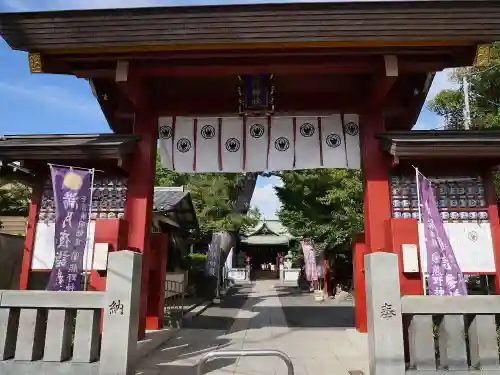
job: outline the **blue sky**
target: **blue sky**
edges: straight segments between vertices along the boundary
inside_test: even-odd
[[[0,126],[0,134],[39,134],[48,133],[52,134],[71,133],[100,133],[109,132],[109,128],[86,81],[67,76],[49,75],[30,75],[28,67],[28,62],[25,52],[11,51],[4,41],[0,39],[0,111],[1,115]],[[255,3],[264,2],[255,0],[242,0],[238,1],[222,0],[215,1],[199,0],[188,1],[184,0],[0,0],[0,12],[11,11],[26,11],[68,9],[103,8],[172,5]],[[279,205],[272,186],[280,183],[276,178],[259,179],[252,204],[260,209],[265,217],[272,218]],[[442,126],[442,119],[424,108],[414,129],[434,129]],[[438,73],[429,94],[428,98],[432,97],[442,89],[450,86],[447,71]],[[277,0],[273,2],[288,2]]]

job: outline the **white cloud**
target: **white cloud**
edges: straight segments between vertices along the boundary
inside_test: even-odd
[[[102,118],[102,113],[97,101],[86,98],[64,89],[60,87],[47,85],[36,84],[24,85],[20,83],[16,84],[0,81],[0,92],[5,92],[6,96],[13,95],[23,96],[35,101],[51,106],[68,111],[73,112],[96,119]]]
[[[278,198],[274,189],[275,186],[282,186],[283,183],[279,177],[271,177],[269,178],[264,178],[265,185],[256,187],[250,204],[254,208],[258,208],[260,212],[262,217],[266,219],[275,219],[277,218],[276,214],[281,206],[281,204]]]

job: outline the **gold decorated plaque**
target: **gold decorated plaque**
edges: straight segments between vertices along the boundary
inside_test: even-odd
[[[41,54],[39,53],[28,53],[29,67],[31,73],[43,73],[42,62]]]
[[[484,45],[479,45],[477,46],[476,55],[474,63],[474,66],[476,66],[480,67],[489,65],[490,61],[490,55],[491,45],[487,44],[482,44]]]

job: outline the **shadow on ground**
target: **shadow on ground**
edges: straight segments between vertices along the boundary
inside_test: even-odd
[[[139,362],[137,374],[144,375],[156,374],[195,375],[199,356],[212,351],[223,349],[231,344],[231,340],[222,337],[229,332],[237,314],[247,300],[249,292],[240,287],[236,287],[231,289],[216,309],[210,308],[201,315],[189,320],[183,320],[182,327],[177,334],[161,347]],[[235,363],[236,359],[215,359],[206,364],[204,373],[219,370],[223,372],[225,368]]]
[[[271,314],[273,309],[282,309],[286,319],[286,326],[292,328],[355,328],[354,307],[350,305],[340,305],[330,300],[323,302],[314,301],[314,297],[311,293],[303,292],[298,287],[278,287],[281,306],[272,307],[264,306],[260,307],[259,303],[271,296],[248,297],[245,290],[236,290],[232,296],[226,297],[227,302],[240,298],[244,298],[246,302],[237,304],[254,313],[253,317],[249,318],[237,319],[243,323],[237,325],[241,327],[249,326],[242,321],[254,319],[259,313]],[[234,322],[234,318],[227,315],[212,316],[207,314],[204,314],[195,318],[192,323],[192,326],[200,329],[219,329],[224,326],[231,326]],[[222,309],[234,308],[236,300],[232,303],[225,303],[218,307]],[[260,326],[252,325],[256,328],[261,328],[265,325]]]
[[[310,293],[304,293],[296,287],[277,287],[280,306],[258,306],[263,301],[269,297],[275,297],[276,295],[254,297],[250,296],[251,286],[238,286],[231,289],[220,304],[215,305],[206,310],[203,314],[183,323],[182,327],[177,336],[168,341],[165,345],[142,361],[138,374],[145,375],[161,373],[161,374],[192,375],[196,373],[196,367],[201,355],[216,350],[223,349],[231,344],[231,340],[223,337],[229,333],[232,334],[247,329],[252,321],[252,330],[270,326],[267,319],[259,319],[259,315],[271,316],[275,313],[272,309],[279,309],[283,311],[286,322],[274,323],[273,327],[280,325],[294,329],[309,328],[331,328],[346,329],[354,327],[354,306],[337,305],[328,300],[323,303],[314,301],[314,296]],[[222,359],[209,362],[204,373],[215,371],[232,373],[231,366],[237,361],[230,359]],[[238,312],[244,308],[248,313],[245,318],[237,318]]]

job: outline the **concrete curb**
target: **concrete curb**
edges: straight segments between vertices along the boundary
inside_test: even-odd
[[[137,342],[136,361],[138,361],[143,358],[147,356],[161,346],[171,338],[178,332],[179,328],[165,328],[160,330],[154,331],[150,331],[146,332],[146,337],[142,340]]]
[[[213,304],[213,301],[209,300],[211,301],[204,301],[199,304],[186,313],[183,317],[183,320],[190,320],[197,316],[201,314]]]

